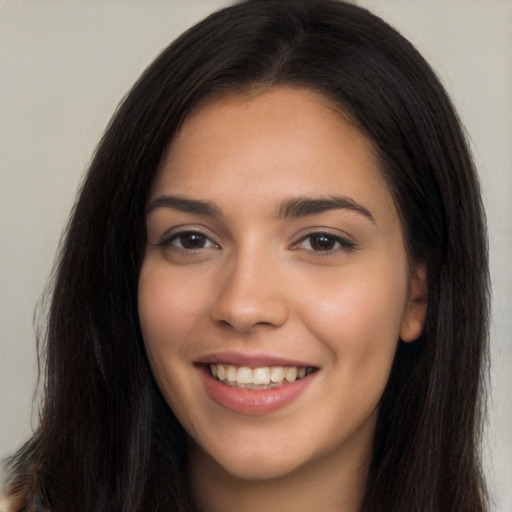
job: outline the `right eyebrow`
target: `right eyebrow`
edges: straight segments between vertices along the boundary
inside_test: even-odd
[[[194,199],[187,198],[180,196],[174,196],[164,195],[158,197],[152,201],[151,201],[146,210],[146,214],[158,208],[169,208],[188,213],[192,213],[205,216],[218,218],[221,217],[221,209],[215,204],[210,202]]]

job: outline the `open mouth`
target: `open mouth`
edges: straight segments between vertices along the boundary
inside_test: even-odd
[[[251,358],[246,356],[242,357],[238,354],[223,357],[217,354],[210,359],[196,362],[196,366],[203,381],[206,393],[212,401],[224,408],[239,414],[248,415],[264,415],[273,413],[298,399],[316,381],[315,377],[319,372],[320,368],[283,360],[272,361],[273,357],[269,356],[252,356],[253,361],[249,362]]]
[[[206,365],[209,375],[218,381],[226,385],[242,389],[256,390],[261,389],[268,389],[293,383],[316,371],[318,368],[303,366],[268,366],[258,367],[238,366],[231,364],[218,363]]]

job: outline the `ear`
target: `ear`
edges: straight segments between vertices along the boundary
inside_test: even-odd
[[[401,324],[400,333],[400,339],[405,342],[414,342],[421,334],[424,326],[427,308],[427,280],[426,265],[421,264],[415,266],[412,270],[409,282],[409,292]]]

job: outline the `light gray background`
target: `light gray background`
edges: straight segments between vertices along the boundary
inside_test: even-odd
[[[50,271],[57,245],[77,188],[104,127],[120,99],[151,60],[175,36],[208,13],[227,3],[223,0],[0,0],[1,117],[0,134],[1,183],[0,188],[1,241],[0,266],[0,457],[6,457],[28,437],[37,420],[37,409],[33,404],[37,367],[32,317]],[[511,322],[512,186],[512,0],[359,0],[359,4],[371,8],[412,40],[436,69],[452,97],[469,134],[481,178],[489,223],[493,288],[492,359],[492,399],[489,403],[489,425],[486,455],[486,469],[497,512],[512,511],[512,373]]]

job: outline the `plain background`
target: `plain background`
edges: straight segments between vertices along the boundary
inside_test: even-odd
[[[55,252],[78,186],[99,138],[117,104],[152,58],[184,29],[227,2],[223,0],[0,0],[1,117],[0,134],[1,181],[0,186],[1,249],[0,258],[0,458],[7,456],[24,442],[37,422],[37,407],[33,401],[38,371],[32,318],[51,269]],[[358,4],[369,8],[397,28],[414,43],[435,68],[452,97],[468,133],[481,178],[489,225],[493,295],[491,396],[485,467],[497,512],[512,511],[512,349],[509,337],[512,330],[512,258],[512,77],[512,0],[359,0]]]

